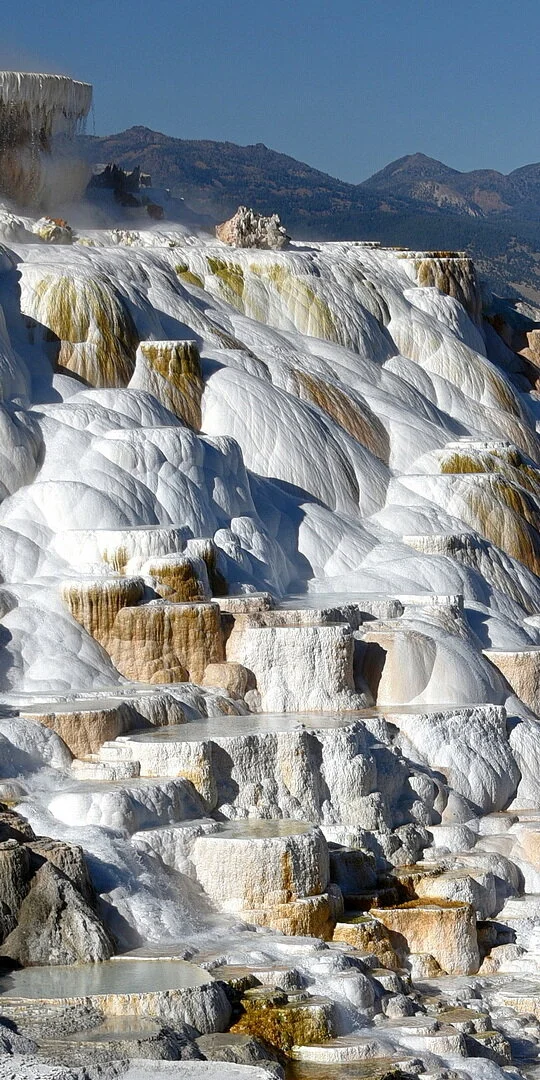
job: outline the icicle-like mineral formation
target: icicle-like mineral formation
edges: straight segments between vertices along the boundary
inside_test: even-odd
[[[0,195],[12,199],[21,205],[33,205],[46,209],[55,174],[53,154],[54,137],[60,135],[70,140],[83,125],[92,102],[92,88],[90,84],[72,80],[66,76],[6,71],[0,73]],[[72,198],[79,193],[85,181],[81,167],[65,170],[65,162],[62,171],[62,198]]]

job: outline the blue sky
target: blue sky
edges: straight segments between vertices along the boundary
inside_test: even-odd
[[[539,86],[540,3],[536,0],[263,0],[146,0],[2,0],[0,67],[63,72],[94,83],[94,116],[87,129],[101,135],[140,124],[180,137],[225,140],[244,144],[261,142],[347,180],[357,183],[392,160],[419,150],[459,169],[494,167],[504,172],[540,159]]]

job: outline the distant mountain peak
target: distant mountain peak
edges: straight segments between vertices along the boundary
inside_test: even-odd
[[[406,181],[410,180],[425,179],[441,182],[460,175],[458,171],[451,168],[443,163],[420,152],[416,152],[413,154],[404,156],[390,163],[381,170],[364,182],[365,186],[375,187],[381,184],[386,184],[391,180]]]
[[[390,163],[386,168],[390,169],[394,168],[417,167],[415,166],[430,167],[438,167],[447,168],[451,171],[455,171],[437,159],[435,159],[419,151],[403,156]]]

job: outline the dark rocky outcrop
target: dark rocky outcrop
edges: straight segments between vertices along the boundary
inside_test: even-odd
[[[6,961],[25,966],[40,964],[65,964],[109,959],[114,950],[112,941],[95,909],[96,900],[91,884],[83,852],[80,847],[47,838],[37,837],[24,818],[0,803],[0,954]]]
[[[284,1075],[279,1056],[274,1049],[255,1036],[239,1034],[229,1032],[204,1035],[196,1040],[197,1045],[206,1059],[212,1061],[219,1061],[250,1066],[261,1066],[267,1068],[269,1076],[278,1080]]]
[[[102,961],[110,958],[113,952],[112,942],[101,921],[66,876],[50,862],[45,862],[32,878],[30,888],[19,909],[17,926],[7,938],[0,949],[0,953],[23,966]]]
[[[5,1018],[0,1017],[0,1058],[4,1055],[21,1055],[34,1054],[37,1048],[37,1044],[33,1040],[25,1035],[18,1032],[13,1024]]]

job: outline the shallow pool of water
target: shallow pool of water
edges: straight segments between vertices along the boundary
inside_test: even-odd
[[[134,994],[193,987],[204,985],[212,981],[212,975],[197,966],[184,961],[172,960],[159,963],[145,959],[125,961],[119,959],[96,964],[50,967],[29,967],[0,977],[0,997],[35,999],[66,999],[123,994]]]

